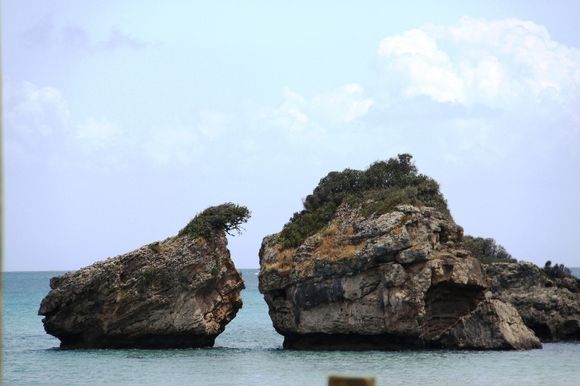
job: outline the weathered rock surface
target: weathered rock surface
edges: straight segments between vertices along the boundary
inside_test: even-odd
[[[62,348],[183,348],[212,346],[217,335],[221,333],[242,305],[240,294],[244,284],[230,257],[226,237],[222,234],[207,240],[201,237],[193,238],[187,235],[172,237],[160,242],[147,245],[129,253],[102,261],[80,270],[52,278],[50,282],[51,290],[41,303],[39,314],[45,316],[43,321],[46,332],[60,339]]]
[[[523,323],[517,312],[512,306],[489,296],[487,279],[479,261],[460,248],[462,229],[451,220],[432,208],[401,205],[381,216],[363,217],[359,211],[343,204],[326,227],[308,238],[297,248],[283,250],[277,241],[278,235],[266,236],[260,251],[260,291],[264,294],[275,329],[284,336],[284,347],[303,349],[398,349],[432,347],[475,349],[527,349],[541,347],[539,340]]]
[[[527,326],[532,329],[542,341],[580,341],[580,280],[574,277],[558,278],[551,278],[535,265],[527,262],[516,262],[514,263],[498,263],[488,264],[484,266],[491,283],[491,290],[503,300],[512,304],[518,311]]]

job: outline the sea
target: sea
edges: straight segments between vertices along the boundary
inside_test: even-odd
[[[267,307],[257,287],[257,270],[241,270],[247,287],[242,293],[244,305],[236,317],[218,338],[214,348],[169,350],[138,350],[134,349],[112,350],[60,350],[58,339],[44,333],[41,318],[37,313],[40,302],[49,290],[49,279],[63,272],[3,272],[3,309],[2,380],[4,385],[277,385],[326,386],[330,375],[374,377],[378,385],[580,385],[580,343],[545,343],[541,350],[507,352],[465,351],[413,351],[391,352],[290,351],[282,349],[282,337],[275,332],[269,319]],[[576,268],[574,272],[578,277],[580,269]]]

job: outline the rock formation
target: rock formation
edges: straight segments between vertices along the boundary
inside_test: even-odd
[[[573,277],[551,278],[534,264],[526,262],[512,262],[508,263],[496,263],[483,265],[490,280],[492,291],[503,300],[512,304],[518,311],[526,325],[533,330],[542,341],[580,341],[580,279]]]
[[[215,231],[208,237],[192,235],[184,230],[177,236],[147,245],[129,253],[99,262],[75,272],[68,273],[50,280],[51,290],[41,303],[39,314],[45,316],[43,321],[46,332],[60,339],[62,348],[183,348],[212,346],[216,337],[234,317],[242,304],[240,292],[245,286],[230,257],[223,228]]]
[[[456,225],[449,215],[425,206],[399,205],[383,214],[365,214],[361,207],[343,201],[326,226],[306,238],[298,247],[283,248],[279,233],[265,237],[260,252],[260,291],[264,294],[275,329],[284,336],[284,347],[300,349],[394,349],[421,348],[506,349],[527,349],[541,347],[539,340],[523,323],[516,310],[510,305],[492,297],[484,271],[478,261],[461,248],[462,228]]]

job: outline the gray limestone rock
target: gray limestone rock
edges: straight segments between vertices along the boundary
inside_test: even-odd
[[[499,300],[486,298],[487,278],[478,260],[471,256],[461,247],[462,231],[450,218],[431,208],[400,205],[390,212],[380,215],[362,216],[359,209],[342,204],[328,225],[294,249],[283,249],[277,242],[277,234],[265,237],[260,252],[259,290],[264,294],[275,329],[284,336],[284,347],[302,349],[397,349],[437,347],[475,349],[527,349],[541,346],[533,332],[526,327],[513,307]]]
[[[44,316],[43,322],[46,332],[60,339],[62,348],[176,348],[212,346],[217,335],[221,333],[242,305],[240,294],[244,284],[230,257],[225,233],[209,239],[182,235],[144,246],[136,250],[51,279],[51,290],[40,305],[39,314]]]
[[[484,265],[491,284],[491,290],[501,299],[512,304],[518,311],[526,325],[533,330],[542,341],[580,341],[580,279],[572,277],[558,278],[550,278],[537,266],[528,262],[512,262],[508,263],[496,263]]]
[[[528,328],[521,323],[521,318],[515,308],[509,304],[496,299],[486,300],[480,302],[474,310],[460,318],[452,327],[445,331],[438,341],[444,347],[486,350],[532,349],[541,346],[538,337],[530,338]]]

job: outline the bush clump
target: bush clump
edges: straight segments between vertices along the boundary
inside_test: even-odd
[[[556,264],[552,267],[552,263],[549,259],[545,264],[543,269],[542,269],[549,277],[554,278],[558,278],[573,277],[571,270],[568,268],[563,264]]]
[[[251,216],[251,212],[245,207],[230,202],[216,206],[210,207],[199,213],[179,232],[178,236],[187,235],[194,237],[199,237],[210,238],[218,232],[224,232],[231,235],[233,231],[239,234],[243,229],[240,224],[246,223]]]
[[[499,244],[492,238],[474,237],[466,234],[463,238],[463,245],[472,255],[484,263],[501,262],[516,262],[517,260],[512,257],[503,246]]]
[[[383,214],[393,209],[396,205],[403,204],[423,205],[435,207],[445,214],[450,215],[445,198],[440,192],[438,183],[431,178],[419,173],[413,162],[411,154],[399,154],[397,158],[392,158],[386,161],[378,161],[372,164],[364,171],[350,169],[346,169],[341,172],[333,171],[321,180],[313,192],[305,198],[303,203],[304,209],[295,213],[280,233],[278,241],[284,249],[298,246],[308,237],[327,225],[341,203],[347,202],[353,206],[361,206],[363,215],[367,216]]]

